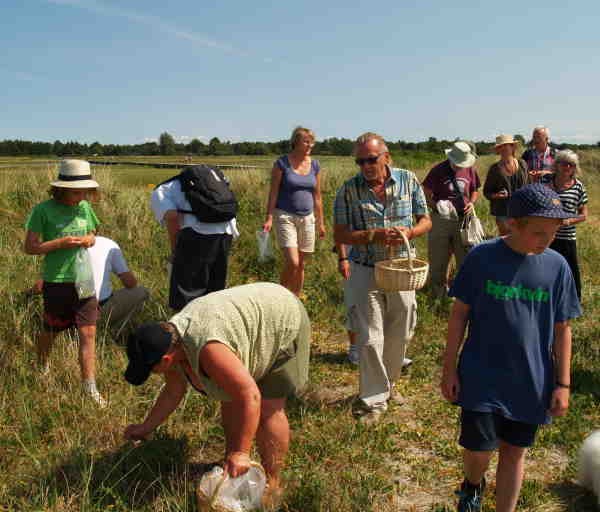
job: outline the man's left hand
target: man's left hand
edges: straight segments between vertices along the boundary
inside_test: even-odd
[[[464,214],[469,214],[473,212],[474,210],[474,204],[471,202],[470,202],[466,204],[464,208]]]
[[[554,389],[552,394],[550,408],[549,412],[551,416],[563,416],[566,414],[569,404],[570,391],[568,388],[558,387]]]
[[[235,478],[246,473],[250,469],[251,463],[250,457],[247,453],[239,451],[235,451],[228,454],[225,460],[225,470],[231,478]]]

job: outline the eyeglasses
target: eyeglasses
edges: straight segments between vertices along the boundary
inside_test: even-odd
[[[382,152],[376,156],[367,157],[363,158],[356,158],[355,161],[356,164],[361,167],[366,164],[370,164],[371,165],[376,163],[379,157],[383,155],[386,152]]]

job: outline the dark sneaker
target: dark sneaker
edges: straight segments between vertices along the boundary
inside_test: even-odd
[[[485,488],[485,479],[483,479],[479,486],[474,486],[467,482],[466,480],[462,483],[460,491],[455,492],[459,498],[457,509],[457,512],[480,512],[482,496]]]

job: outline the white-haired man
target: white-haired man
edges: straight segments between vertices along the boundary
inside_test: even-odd
[[[530,175],[534,181],[538,180],[543,175],[551,173],[555,158],[556,149],[549,145],[550,136],[550,132],[548,128],[544,126],[536,126],[532,134],[531,147],[523,153],[522,158],[527,164]]]
[[[354,413],[365,423],[375,423],[387,408],[394,381],[400,374],[408,342],[412,338],[416,322],[416,300],[414,291],[387,293],[377,290],[374,280],[374,263],[386,259],[386,246],[390,246],[392,258],[406,254],[400,231],[410,240],[427,233],[431,228],[431,221],[427,211],[425,195],[414,173],[406,170],[391,167],[389,151],[383,137],[369,131],[358,138],[355,143],[356,164],[361,168],[358,174],[344,183],[337,193],[334,210],[334,235],[336,244],[345,244],[351,246],[349,257],[351,265],[350,276],[346,284],[351,290],[356,303],[350,312],[359,333],[360,367],[360,390]]]

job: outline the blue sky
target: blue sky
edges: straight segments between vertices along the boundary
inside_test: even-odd
[[[179,141],[216,136],[223,140],[277,140],[285,138],[298,123],[314,129],[319,137],[354,137],[366,130],[377,131],[390,140],[423,140],[431,136],[451,139],[455,137],[491,140],[497,133],[529,134],[536,124],[546,124],[555,141],[586,143],[600,141],[599,1],[511,1],[495,2],[379,0],[375,2],[308,0],[302,2],[174,0],[1,0],[0,5],[0,79],[3,93],[0,114],[0,139],[99,141],[103,143],[136,143],[155,139],[166,130]]]

